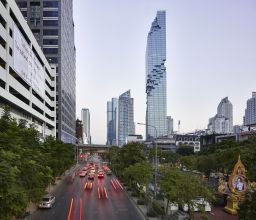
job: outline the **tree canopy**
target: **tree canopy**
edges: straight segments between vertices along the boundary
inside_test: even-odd
[[[53,182],[55,178],[71,166],[74,162],[74,147],[70,144],[65,144],[60,141],[55,140],[53,137],[48,137],[43,143],[40,139],[39,132],[36,130],[34,125],[28,125],[25,120],[21,120],[17,121],[11,117],[9,107],[5,107],[1,118],[0,119],[0,220],[5,219],[3,220],[9,219],[13,216],[21,215],[24,212],[29,201],[37,202],[40,199],[49,183]]]

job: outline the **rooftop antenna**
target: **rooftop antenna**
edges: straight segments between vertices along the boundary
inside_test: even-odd
[[[178,120],[178,133],[180,133],[180,120]]]

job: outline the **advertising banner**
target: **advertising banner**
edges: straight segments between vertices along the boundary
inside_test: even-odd
[[[44,69],[40,62],[38,60],[32,49],[23,36],[16,25],[14,23],[13,28],[13,35],[14,39],[13,50],[14,65],[14,69],[19,76],[24,80],[43,98],[45,93],[45,82]]]

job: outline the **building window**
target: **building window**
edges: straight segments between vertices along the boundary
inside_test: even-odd
[[[46,36],[57,36],[58,34],[58,29],[44,29],[43,31],[43,35]]]
[[[5,29],[6,25],[6,22],[4,18],[3,18],[1,14],[0,15],[0,22]]]
[[[56,57],[47,57],[48,62],[52,64],[58,64],[58,58]]]
[[[30,23],[34,26],[36,27],[40,25],[40,18],[30,18]]]
[[[20,9],[21,8],[27,8],[27,1],[19,1],[17,2],[16,0],[16,2]]]
[[[23,17],[27,18],[27,11],[21,11],[21,12],[23,16]]]
[[[40,29],[33,29],[32,31],[34,35],[34,36],[38,42],[40,39]]]
[[[5,69],[6,67],[6,63],[0,56],[0,66]]]
[[[44,20],[43,23],[44,26],[58,26],[58,20]]]
[[[58,54],[58,48],[44,48],[43,50],[45,54]]]
[[[0,45],[4,48],[6,48],[6,42],[0,35]]]
[[[10,37],[13,37],[13,32],[11,28],[10,27],[9,32]]]
[[[40,2],[30,2],[30,21],[32,25],[37,26],[40,24],[41,13]]]
[[[43,41],[43,45],[58,45],[58,39],[44,39]]]
[[[43,4],[44,9],[45,7],[52,8],[57,8],[58,6],[58,1],[44,1]]]
[[[1,78],[0,80],[0,87],[4,89],[5,89],[6,84]]]
[[[43,11],[43,16],[46,17],[58,17],[58,11]]]
[[[11,57],[13,54],[13,52],[11,47],[9,47],[9,53]]]

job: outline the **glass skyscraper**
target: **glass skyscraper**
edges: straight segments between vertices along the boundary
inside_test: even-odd
[[[130,90],[127,91],[119,96],[118,111],[118,146],[122,146],[122,145],[126,144],[126,139],[128,135],[132,135],[135,134],[134,115],[134,107],[133,98],[131,98]]]
[[[149,140],[153,138],[153,137],[167,135],[167,109],[166,78],[166,69],[165,65],[166,57],[166,15],[165,11],[158,11],[156,17],[152,23],[147,39],[146,58],[146,92],[147,96],[146,121],[146,139]],[[157,133],[156,135],[155,129],[156,127]]]
[[[116,98],[112,98],[112,100],[107,102],[107,144],[110,145],[118,145],[118,135],[117,137],[118,131],[118,99]]]
[[[40,0],[36,1],[32,0],[16,0],[19,7],[44,53],[49,63],[53,64],[57,66],[57,75],[56,80],[57,84],[56,91],[57,111],[56,120],[56,136],[64,142],[75,143],[76,138],[75,135],[76,107],[76,75],[75,71],[76,55],[76,51],[74,43],[74,33],[73,10],[73,0]],[[48,99],[53,99],[47,93]]]

